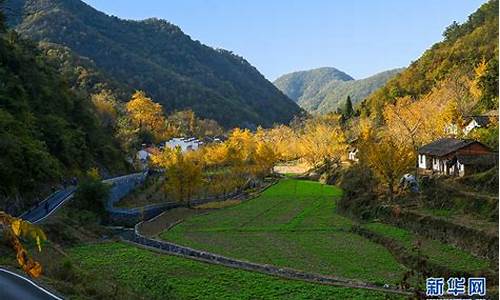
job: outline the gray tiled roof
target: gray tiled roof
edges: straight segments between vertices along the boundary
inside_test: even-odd
[[[470,119],[470,121],[475,120],[478,125],[482,127],[486,127],[491,121],[489,116],[471,116]]]
[[[429,144],[423,146],[418,150],[419,154],[424,154],[436,156],[443,156],[456,151],[460,149],[470,145],[474,143],[478,143],[477,141],[471,140],[464,140],[452,138],[443,138],[435,141]]]

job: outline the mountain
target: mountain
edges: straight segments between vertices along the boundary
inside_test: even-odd
[[[212,48],[193,40],[178,27],[166,21],[152,18],[141,21],[124,20],[107,15],[78,0],[7,0],[6,5],[13,13],[8,23],[24,36],[37,41],[49,42],[67,47],[80,56],[90,59],[101,72],[126,86],[128,94],[137,89],[143,90],[155,100],[163,105],[167,112],[190,108],[202,117],[216,120],[225,127],[262,125],[270,126],[274,123],[286,123],[302,110],[259,73],[257,69],[248,63],[245,59],[226,50]]]
[[[361,105],[363,112],[382,122],[382,109],[388,103],[393,103],[400,97],[408,96],[416,100],[424,96],[433,90],[440,89],[443,84],[450,81],[457,83],[454,98],[462,97],[465,102],[472,102],[471,99],[479,97],[478,103],[474,103],[473,111],[468,113],[478,114],[491,109],[498,109],[498,59],[499,27],[498,0],[491,0],[484,4],[475,12],[469,16],[467,21],[462,24],[454,22],[446,28],[443,34],[443,40],[433,45],[426,51],[405,70],[386,83],[383,87],[372,94]],[[475,89],[474,94],[469,91]]]
[[[348,96],[350,96],[353,104],[358,103],[363,100],[376,90],[385,84],[390,79],[397,75],[404,69],[399,68],[382,72],[366,78],[358,80],[353,80],[340,83],[342,84],[327,85],[318,93],[317,98],[321,99],[320,102],[315,111],[319,113],[327,113],[335,110],[344,103]]]
[[[401,69],[396,69],[383,72],[364,79],[358,80],[343,72],[331,67],[327,67],[304,71],[300,71],[284,75],[275,80],[274,84],[284,93],[306,110],[310,112],[319,113],[326,113],[335,110],[350,96],[354,104],[361,101],[374,91],[386,83],[391,78],[403,70]]]
[[[331,82],[338,82],[354,80],[351,76],[341,71],[331,67],[324,67],[311,70],[295,72],[283,75],[274,81],[275,86],[279,88],[279,89],[293,100],[299,103],[302,103],[304,99],[309,99],[315,96],[320,89]]]
[[[61,178],[81,174],[96,166],[107,172],[119,172],[127,169],[123,152],[111,132],[102,127],[93,110],[93,106],[89,99],[81,96],[70,88],[67,78],[61,75],[59,71],[49,63],[45,53],[30,41],[22,39],[14,32],[2,32],[1,15],[0,11],[0,183],[0,210],[21,208],[30,204],[29,200],[37,197],[51,184],[60,182]]]

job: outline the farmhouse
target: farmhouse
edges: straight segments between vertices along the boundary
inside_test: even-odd
[[[156,154],[157,154],[159,150],[157,148],[153,147],[146,147],[148,148],[141,149],[141,150],[137,152],[136,158],[140,161],[142,162],[146,162],[150,157],[151,155]]]
[[[352,162],[358,162],[359,160],[358,155],[359,151],[358,146],[358,138],[354,138],[352,139],[351,139],[347,142],[349,146],[348,149],[348,160]]]
[[[348,158],[349,160],[354,162],[358,162],[359,160],[357,156],[357,155],[359,151],[357,147],[351,147],[350,149],[349,147]]]
[[[473,131],[474,129],[479,128],[485,128],[489,126],[492,121],[493,116],[488,116],[484,115],[486,116],[471,116],[467,118],[466,126],[464,127],[463,131],[465,135],[466,135]]]
[[[475,115],[465,116],[461,121],[460,127],[457,123],[452,123],[446,124],[444,130],[447,135],[452,136],[456,136],[462,133],[467,136],[477,128],[486,128],[490,126],[493,122],[498,122],[498,111],[493,110],[481,115]]]
[[[203,145],[203,142],[193,137],[188,138],[182,137],[171,138],[170,140],[165,142],[160,145],[162,147],[174,148],[179,147],[183,153],[184,152],[191,150],[196,150],[201,146]]]
[[[430,174],[456,176],[463,176],[491,168],[498,163],[498,159],[497,154],[492,152],[488,147],[477,141],[471,140],[464,140],[452,138],[442,138],[420,148],[418,152],[418,168],[420,174]]]
[[[147,168],[149,160],[150,160],[151,156],[159,153],[159,149],[155,147],[147,147],[138,151],[136,155],[137,162],[139,163],[139,169],[143,169]]]

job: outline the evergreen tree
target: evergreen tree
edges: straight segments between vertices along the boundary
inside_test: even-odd
[[[352,103],[351,98],[349,95],[346,100],[346,102],[343,111],[343,116],[347,119],[353,116],[354,115],[354,111]]]

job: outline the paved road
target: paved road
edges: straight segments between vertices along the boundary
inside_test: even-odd
[[[46,289],[40,286],[30,279],[8,270],[0,268],[0,299],[11,300],[63,300]],[[39,204],[21,215],[20,218],[35,223],[42,221],[53,213],[68,200],[71,199],[76,188],[74,187],[68,187],[68,188],[55,192]]]
[[[0,268],[0,300],[62,300],[62,299],[44,288],[40,286],[30,279],[8,270]],[[19,216],[19,217],[32,223],[37,223],[46,219],[61,207],[69,200],[73,197],[76,187],[72,186],[57,191],[38,204]],[[132,174],[124,176],[112,178],[102,181],[113,184],[122,184],[130,178],[135,178],[136,174]]]
[[[72,197],[76,187],[72,186],[65,189],[60,190],[54,193],[40,203],[21,215],[20,218],[31,222],[32,223],[37,223],[43,220],[49,216],[65,203],[68,200]]]
[[[8,270],[2,269],[0,267],[0,299],[11,300],[62,300],[62,299],[42,287],[38,286],[36,283],[29,279]]]

